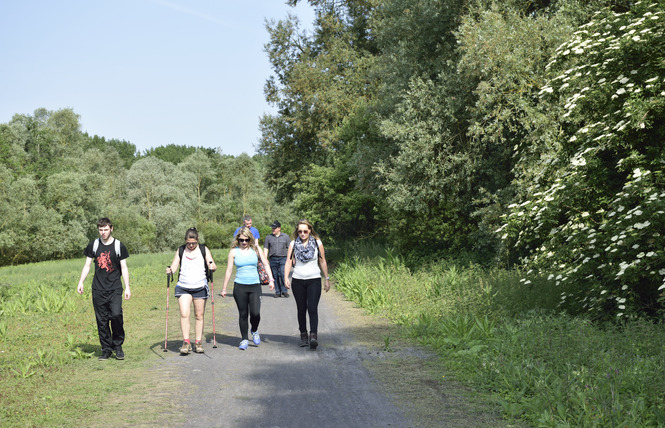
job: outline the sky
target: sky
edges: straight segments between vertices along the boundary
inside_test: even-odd
[[[231,1],[227,0],[130,0],[108,1],[74,0],[22,0],[0,2],[0,123],[8,123],[15,114],[32,115],[37,108],[52,110],[71,108],[80,116],[81,130],[90,134],[127,141],[135,145],[138,151],[171,144],[220,149],[222,153],[236,156],[242,153],[255,154],[260,136],[259,117],[276,111],[263,98],[264,81],[273,73],[263,46],[268,42],[265,19],[285,19],[289,12],[298,16],[306,29],[311,27],[315,11],[303,0],[293,9],[282,0]]]

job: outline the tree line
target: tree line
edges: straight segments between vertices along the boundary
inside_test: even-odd
[[[276,204],[271,192],[262,179],[265,167],[261,156],[229,156],[212,149],[170,145],[149,149],[140,154],[134,145],[125,141],[89,135],[81,131],[79,116],[71,108],[52,111],[40,108],[33,115],[17,114],[7,123],[0,124],[0,265],[5,265],[82,256],[84,245],[97,236],[95,225],[98,218],[109,217],[114,223],[115,235],[134,253],[172,250],[182,243],[186,229],[193,226],[200,230],[203,240],[213,248],[227,247],[244,214],[250,214],[263,234],[270,231],[269,224],[277,218],[295,223],[288,204]]]
[[[295,210],[313,220],[323,232],[339,237],[387,236],[390,242],[420,262],[446,255],[468,253],[478,259],[524,270],[524,283],[544,281],[561,288],[561,307],[609,319],[661,314],[665,300],[665,176],[664,130],[665,5],[662,1],[590,0],[308,0],[317,13],[312,31],[305,31],[296,17],[266,23],[271,38],[265,47],[274,71],[265,86],[266,99],[277,107],[277,113],[264,115],[260,122],[262,137],[259,149],[271,174],[266,179],[280,201],[293,202]]]

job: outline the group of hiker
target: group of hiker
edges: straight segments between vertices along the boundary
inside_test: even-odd
[[[316,349],[318,345],[318,306],[322,289],[328,292],[330,287],[324,247],[310,222],[305,219],[298,221],[292,237],[282,233],[280,221],[272,222],[272,233],[264,239],[264,249],[259,248],[259,231],[253,226],[251,216],[244,216],[242,225],[235,231],[228,256],[221,297],[226,298],[228,286],[235,266],[236,272],[233,284],[233,297],[237,306],[241,340],[238,346],[240,350],[247,350],[250,340],[257,346],[261,343],[259,332],[262,275],[270,290],[275,292],[275,298],[288,297],[290,289],[296,303],[298,327],[300,332],[300,346]],[[99,238],[89,243],[84,251],[86,259],[77,288],[79,294],[83,294],[85,281],[94,260],[95,268],[91,291],[101,349],[100,360],[107,360],[115,353],[116,359],[123,360],[125,356],[122,346],[125,336],[123,321],[122,300],[131,298],[127,260],[129,254],[125,245],[112,236],[113,224],[109,218],[101,218],[97,223]],[[167,276],[179,272],[174,295],[178,299],[183,343],[179,351],[183,355],[204,352],[202,340],[206,300],[212,297],[210,286],[211,275],[217,268],[210,249],[199,243],[199,234],[196,228],[189,228],[185,234],[185,243],[176,250],[172,263],[166,268]],[[194,308],[195,326],[195,338],[193,346],[190,337],[190,318],[192,303]],[[309,316],[309,333],[307,327],[307,316]]]

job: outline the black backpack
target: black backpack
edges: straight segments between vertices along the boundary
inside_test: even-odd
[[[205,267],[206,277],[209,281],[211,278],[211,274],[206,258],[206,249],[205,245],[199,243],[199,247],[203,257],[202,256],[204,267]],[[178,252],[180,260],[180,266],[182,266],[182,259],[186,245],[182,245],[181,247],[180,245]],[[179,270],[179,275],[180,273],[180,268]]]

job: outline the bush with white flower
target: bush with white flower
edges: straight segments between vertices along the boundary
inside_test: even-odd
[[[617,13],[607,10],[600,11],[569,40],[558,48],[548,67],[551,78],[540,93],[538,102],[546,124],[527,140],[528,153],[516,153],[518,160],[515,173],[522,200],[510,206],[503,226],[497,231],[506,245],[534,275],[543,276],[562,288],[562,306],[590,312],[593,316],[620,319],[649,315],[663,317],[665,298],[665,3],[637,2],[627,13]]]

